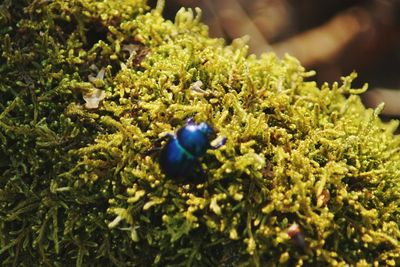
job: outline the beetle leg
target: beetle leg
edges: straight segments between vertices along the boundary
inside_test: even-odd
[[[161,142],[173,137],[174,137],[174,134],[168,133],[163,136],[155,140],[155,143],[161,143]]]
[[[204,170],[201,165],[201,162],[197,161],[196,160],[195,166],[195,170],[197,170],[193,173],[194,177],[198,176],[199,177],[202,179],[196,179],[197,182],[201,182],[206,176],[206,174]]]
[[[161,145],[161,141],[162,142],[169,139],[170,138],[174,137],[174,135],[170,133],[167,133],[167,134],[161,137],[156,139],[153,144],[152,148],[148,149],[145,153],[145,155],[149,155],[153,153],[161,150],[162,149]]]
[[[227,140],[227,139],[225,136],[219,143],[214,146],[209,147],[212,149],[217,149],[222,146],[225,145],[225,144]]]
[[[202,167],[200,161],[198,164],[199,168],[198,166],[199,170],[199,174],[201,178],[206,177],[206,174],[203,168]]]

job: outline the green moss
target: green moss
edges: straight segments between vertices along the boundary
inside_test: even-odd
[[[248,56],[246,44],[240,38],[227,47],[222,40],[208,38],[206,26],[199,22],[200,11],[179,10],[174,23],[161,17],[162,2],[152,11],[141,0],[107,1],[80,0],[70,1],[21,1],[17,3],[5,0],[0,7],[1,58],[0,63],[0,259],[2,266],[99,266],[262,266],[271,265],[394,266],[400,264],[400,138],[392,134],[398,126],[397,120],[385,125],[379,118],[379,110],[365,109],[358,96],[367,89],[353,89],[351,83],[356,75],[352,74],[339,84],[317,86],[297,60],[289,56],[281,60],[273,54],[265,54],[260,57]],[[212,123],[228,141],[224,147],[208,153],[201,161],[208,178],[195,185],[167,178],[161,173],[157,160],[157,153],[149,155],[156,139],[179,128],[188,117]],[[294,223],[299,224],[308,246],[303,249],[290,239],[287,230]],[[83,97],[90,97],[104,89],[106,96],[98,108],[86,109]]]

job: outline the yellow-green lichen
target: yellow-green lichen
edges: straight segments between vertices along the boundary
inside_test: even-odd
[[[279,60],[274,54],[248,55],[245,40],[239,39],[226,46],[222,40],[207,37],[207,27],[200,23],[200,11],[180,9],[173,22],[162,18],[162,0],[153,11],[141,0],[107,1],[80,0],[72,1],[21,1],[17,4],[6,0],[0,7],[1,56],[0,61],[0,260],[4,266],[98,266],[274,266],[280,265],[335,266],[395,266],[400,264],[400,187],[400,138],[393,134],[399,122],[383,123],[378,117],[381,106],[374,110],[364,108],[358,95],[367,88],[353,89],[350,83],[357,77],[354,73],[337,83],[318,86],[312,80],[313,72],[305,70],[296,59],[289,56]],[[157,140],[167,133],[175,132],[189,117],[211,123],[228,142],[218,150],[208,151],[201,163],[207,177],[195,184],[165,177],[158,164],[158,153],[149,153],[159,144]],[[294,224],[299,225],[307,245],[303,248],[289,237],[288,228]],[[87,107],[87,97],[97,98],[94,107]]]

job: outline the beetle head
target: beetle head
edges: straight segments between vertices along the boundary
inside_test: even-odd
[[[202,133],[203,133],[210,139],[214,139],[216,137],[216,133],[214,129],[208,124],[204,122],[203,122],[199,124],[198,127]]]

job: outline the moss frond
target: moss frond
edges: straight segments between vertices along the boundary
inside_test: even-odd
[[[400,137],[393,134],[399,122],[383,123],[378,116],[382,106],[374,110],[364,108],[358,96],[368,88],[354,89],[351,83],[356,77],[355,72],[343,78],[341,83],[323,84],[320,89],[312,80],[313,71],[306,71],[296,59],[288,55],[281,59],[272,54],[248,55],[245,39],[237,39],[227,46],[222,39],[209,38],[206,26],[200,23],[200,10],[180,9],[174,21],[165,20],[161,14],[163,0],[153,11],[141,0],[107,1],[79,0],[57,1],[5,1],[0,7],[1,56],[0,61],[0,260],[4,266],[98,266],[235,266],[306,265],[359,266],[380,265],[395,266],[400,264],[400,196]],[[157,153],[149,154],[161,136],[176,131],[189,117],[212,124],[228,142],[218,150],[210,151],[200,160],[207,177],[196,184],[167,178],[160,170]],[[288,227],[297,223],[308,247],[302,248],[288,236]],[[105,94],[98,107],[87,109],[84,96],[101,89]]]

